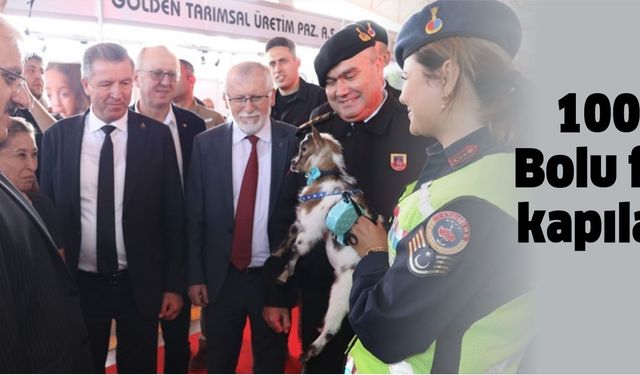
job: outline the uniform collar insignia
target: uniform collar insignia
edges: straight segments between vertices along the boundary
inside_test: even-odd
[[[468,144],[463,149],[447,159],[450,166],[454,167],[472,158],[477,154],[479,150],[479,146],[476,144]]]

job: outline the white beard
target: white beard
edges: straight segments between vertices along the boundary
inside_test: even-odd
[[[262,129],[266,123],[268,116],[263,116],[258,110],[250,112],[239,112],[238,117],[232,116],[233,122],[237,125],[242,132],[248,135],[254,135]],[[261,117],[257,121],[253,122],[249,122],[243,121],[242,116],[252,116],[257,114]]]

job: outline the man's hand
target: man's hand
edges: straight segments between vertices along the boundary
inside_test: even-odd
[[[206,285],[202,284],[197,284],[188,287],[188,294],[190,298],[193,305],[203,307],[207,306],[209,302],[208,296],[207,289]]]
[[[180,294],[167,292],[163,294],[163,299],[161,308],[160,312],[158,316],[160,319],[171,320],[175,319],[178,315],[183,305],[182,297]]]
[[[263,317],[270,328],[277,333],[288,333],[290,329],[291,325],[290,310],[284,307],[273,307],[267,306],[263,308]]]

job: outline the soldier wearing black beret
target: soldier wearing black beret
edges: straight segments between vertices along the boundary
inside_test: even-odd
[[[359,240],[353,246],[362,258],[355,268],[349,304],[349,320],[357,337],[350,349],[345,373],[514,373],[522,370],[521,363],[532,343],[532,258],[530,252],[518,245],[516,192],[513,184],[515,164],[513,152],[514,128],[521,125],[519,118],[526,108],[527,98],[524,81],[514,69],[513,58],[520,46],[521,30],[517,16],[509,6],[496,0],[440,0],[432,3],[409,18],[398,35],[395,53],[406,81],[400,99],[409,109],[410,133],[419,137],[433,137],[438,141],[439,151],[431,154],[418,180],[409,187],[398,201],[390,230],[360,218],[350,231]]]
[[[417,178],[424,161],[427,142],[421,138],[412,137],[408,130],[409,123],[406,108],[384,90],[383,63],[375,51],[376,40],[366,25],[351,24],[334,34],[321,48],[314,63],[320,86],[324,88],[333,114],[326,116],[315,124],[320,131],[330,133],[342,144],[347,169],[356,179],[373,211],[382,215],[387,219],[391,217],[396,200],[406,184]],[[300,260],[296,269],[298,286],[301,291],[301,328],[303,348],[308,347],[318,335],[328,305],[329,293],[334,277],[333,270],[328,262],[324,248],[317,248]],[[345,318],[342,329],[327,345],[320,354],[306,363],[304,371],[315,373],[341,373],[344,368],[345,351],[353,334]],[[277,298],[272,294],[266,304],[274,307],[265,309],[265,316],[276,325],[282,318],[277,314],[287,314],[284,298]]]

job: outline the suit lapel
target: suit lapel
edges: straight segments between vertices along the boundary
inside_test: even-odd
[[[183,115],[183,111],[177,108],[172,103],[171,109],[175,116],[179,139],[182,164],[183,181],[186,181],[186,178],[189,168],[190,159],[192,151],[192,142],[194,135],[192,135],[194,129]]]
[[[64,135],[64,136],[68,138],[64,141],[69,143],[69,147],[65,147],[65,154],[63,160],[67,160],[72,164],[67,168],[65,169],[68,174],[65,180],[70,182],[70,199],[74,217],[80,218],[80,174],[81,164],[82,142],[86,120],[89,111],[86,111],[84,116],[77,117],[76,121],[70,129],[69,133]]]
[[[127,125],[127,149],[126,164],[123,205],[126,208],[128,201],[133,195],[137,181],[140,175],[140,171],[146,151],[147,141],[147,126],[141,117],[134,112],[129,111]]]
[[[231,217],[234,217],[234,213],[233,204],[234,200],[233,193],[233,181],[232,158],[232,134],[233,134],[231,121],[224,125],[224,131],[223,135],[220,139],[220,144],[214,145],[219,151],[217,154],[219,158],[218,163],[222,172],[219,176],[229,176],[229,178],[223,178],[222,184],[223,190],[224,201],[227,202],[231,210]]]
[[[287,160],[288,150],[288,143],[285,138],[283,133],[279,127],[277,122],[272,121],[271,127],[272,135],[272,155],[271,178],[271,186],[268,217],[271,218],[277,203],[277,200],[282,183],[285,176],[284,171],[288,171],[288,165],[291,160]]]
[[[171,108],[176,118],[176,124],[178,131],[180,144],[183,155],[183,165],[185,160],[184,155],[185,151],[190,151],[185,149],[188,147],[186,140],[190,138],[188,136],[192,130],[190,128],[188,123],[184,117],[183,117],[181,112],[176,109],[173,104]],[[183,167],[184,170],[184,164]]]
[[[38,228],[49,245],[49,248],[53,250],[57,255],[57,247],[40,216],[32,205],[26,200],[15,186],[0,172],[0,187],[7,192],[22,209],[23,209]]]

